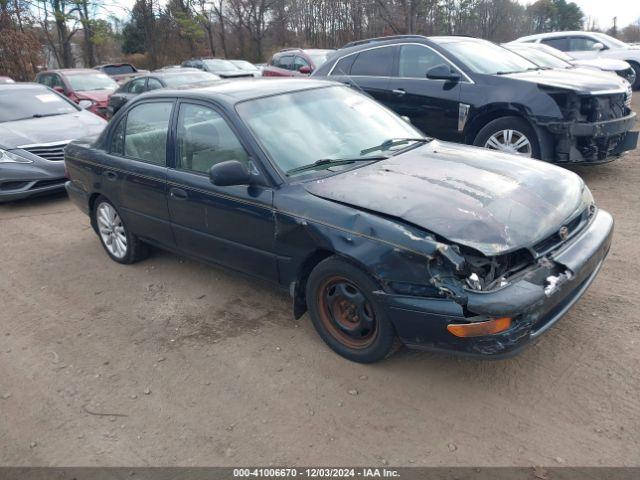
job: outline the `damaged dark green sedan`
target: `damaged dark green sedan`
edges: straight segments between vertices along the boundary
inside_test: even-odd
[[[398,345],[491,357],[512,355],[552,326],[583,294],[597,274],[611,245],[613,217],[596,207],[589,189],[577,175],[561,168],[526,158],[424,138],[416,128],[368,97],[332,82],[287,79],[225,82],[205,88],[144,94],[120,111],[97,141],[75,141],[66,150],[66,164],[71,179],[66,186],[71,198],[86,212],[109,257],[122,264],[143,259],[150,244],[267,279],[291,292],[296,319],[308,311],[319,334],[334,351],[353,361],[372,362],[388,357]]]

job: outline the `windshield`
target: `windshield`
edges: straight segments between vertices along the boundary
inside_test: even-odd
[[[471,41],[457,41],[453,42],[440,43],[442,47],[460,59],[469,68],[476,73],[493,75],[520,72],[537,69],[537,66],[519,55],[512,52],[504,48],[489,42]]]
[[[532,62],[541,67],[548,68],[566,69],[574,67],[573,65],[564,61],[557,57],[534,47],[522,47],[509,45],[507,48],[522,56]]]
[[[33,118],[36,116],[49,116],[74,113],[80,110],[73,104],[55,93],[44,87],[5,89],[0,90],[0,122],[7,122]]]
[[[211,81],[215,80],[219,80],[219,76],[206,72],[200,72],[195,72],[176,74],[167,75],[162,78],[165,84],[169,87],[176,87],[187,84],[194,83]]]
[[[363,156],[363,151],[370,149],[365,155],[378,156],[386,151],[382,148],[371,148],[395,138],[424,137],[421,133],[411,125],[373,100],[346,87],[331,87],[284,94],[239,103],[237,110],[240,116],[249,127],[277,166],[284,172],[312,164],[322,159],[349,159]],[[407,148],[407,142],[397,144],[389,142],[389,149]]]
[[[102,73],[83,73],[81,74],[67,74],[67,79],[74,91],[85,91],[108,90],[114,90],[118,88],[118,84],[108,76]]]
[[[103,72],[109,75],[118,75],[136,73],[135,69],[132,65],[126,64],[121,65],[111,65],[102,67]]]
[[[241,60],[232,60],[231,63],[238,68],[245,71],[257,71],[258,69],[256,66],[247,61]]]
[[[209,69],[213,71],[236,71],[239,69],[230,62],[231,61],[220,59],[209,59],[203,61],[204,65]]]
[[[332,51],[319,51],[321,52],[315,51],[306,51],[307,54],[311,59],[316,68],[320,67],[323,63],[325,63],[329,55]]]

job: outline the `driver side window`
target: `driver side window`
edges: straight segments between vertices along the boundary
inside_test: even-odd
[[[181,104],[179,113],[177,128],[177,169],[191,171],[199,173],[208,173],[213,165],[230,160],[236,160],[248,164],[248,156],[235,134],[221,115],[211,108],[205,106],[193,104]]]

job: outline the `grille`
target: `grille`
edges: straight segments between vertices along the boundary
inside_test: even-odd
[[[566,241],[566,239],[562,239],[559,232],[556,232],[533,246],[536,253],[542,255],[556,248]],[[569,238],[573,236],[585,226],[589,217],[589,209],[585,209],[582,213],[566,224],[568,231]]]
[[[626,116],[629,112],[626,102],[627,101],[628,92],[610,95],[601,95],[589,97],[583,101],[582,112],[585,115],[588,122],[594,122],[612,120]]]
[[[33,145],[19,147],[31,153],[47,160],[54,161],[64,161],[64,149],[69,142],[69,141],[62,142],[53,144]]]

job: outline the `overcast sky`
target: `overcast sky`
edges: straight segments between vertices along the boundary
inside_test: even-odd
[[[617,24],[620,29],[627,25],[636,21],[640,16],[640,0],[569,0],[578,5],[582,10],[586,16],[595,18],[601,29],[605,30],[611,27],[613,22],[613,17],[617,17]],[[519,0],[523,5],[534,3],[534,0]]]

